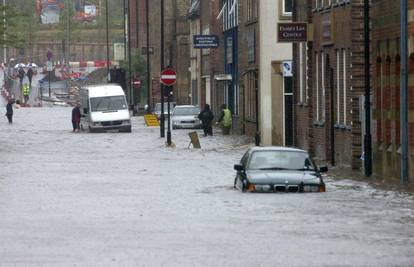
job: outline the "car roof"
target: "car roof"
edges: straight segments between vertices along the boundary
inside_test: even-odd
[[[296,152],[309,153],[305,150],[304,150],[296,148],[289,147],[275,146],[267,146],[261,147],[258,146],[250,148],[250,152],[263,151],[281,151],[292,152]]]
[[[190,105],[176,105],[175,108],[198,108],[198,106]]]

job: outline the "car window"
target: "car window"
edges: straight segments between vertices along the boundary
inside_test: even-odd
[[[307,153],[302,152],[290,151],[256,151],[252,153],[249,163],[248,169],[276,169],[299,170],[305,169],[308,170],[315,170],[315,166],[310,159]]]
[[[246,167],[249,155],[249,152],[246,152],[242,158],[240,162],[240,164],[244,166],[245,167]]]
[[[126,101],[124,96],[109,96],[107,97],[98,97],[92,98],[90,99],[91,107],[92,112],[99,111],[109,111],[127,109]]]

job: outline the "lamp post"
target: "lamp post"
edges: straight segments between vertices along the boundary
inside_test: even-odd
[[[146,51],[147,52],[146,56],[147,78],[147,99],[148,111],[146,112],[150,112],[151,110],[151,96],[150,87],[151,89],[150,82],[151,82],[150,77],[150,63],[149,44],[149,2],[150,1],[146,0],[146,48],[147,46]]]
[[[105,9],[106,15],[106,55],[107,53],[106,57],[107,73],[107,78],[109,82],[110,73],[109,60],[110,57],[109,54],[109,26],[108,9],[108,1],[110,0],[105,0],[106,10]]]
[[[161,49],[161,54],[160,52],[161,57],[160,61],[161,63],[161,68],[160,72],[164,71],[164,0],[161,0]],[[161,107],[160,126],[160,137],[163,138],[165,137],[165,125],[164,106],[164,86],[161,82]]]

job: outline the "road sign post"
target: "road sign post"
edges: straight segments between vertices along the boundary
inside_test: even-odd
[[[51,59],[51,54],[50,56],[49,52],[52,53],[49,51],[47,56],[48,56],[47,66],[48,76],[48,84],[49,93],[48,91],[49,99],[50,101],[51,97],[51,73],[53,70],[53,64],[51,60],[50,62],[49,56]]]
[[[160,79],[161,83],[167,87],[171,87],[176,83],[176,77],[177,75],[175,71],[171,68],[167,68],[161,72]],[[172,141],[171,140],[171,131],[170,112],[171,112],[170,107],[170,99],[173,91],[168,88],[166,92],[169,92],[167,96],[167,107],[168,113],[167,118],[168,122],[167,137],[167,142],[168,146],[171,146]],[[164,94],[164,92],[161,93]]]

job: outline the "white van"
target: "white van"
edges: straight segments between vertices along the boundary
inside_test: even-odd
[[[89,129],[90,132],[103,132],[108,131],[131,132],[131,122],[130,115],[124,92],[120,86],[112,84],[89,86],[81,88],[80,92],[81,128],[84,129]]]

